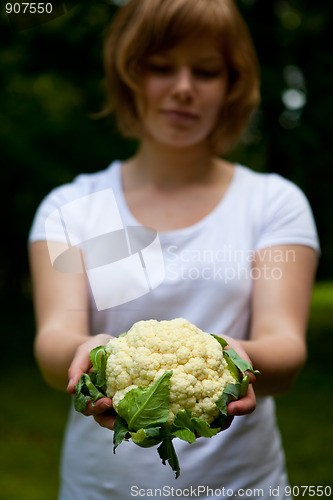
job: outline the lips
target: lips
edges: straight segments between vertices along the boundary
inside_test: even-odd
[[[167,110],[162,110],[162,112],[166,117],[172,121],[180,123],[187,123],[198,120],[199,116],[196,114],[192,112],[187,111],[180,109],[169,109]]]

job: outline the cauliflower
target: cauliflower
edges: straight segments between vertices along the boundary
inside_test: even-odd
[[[106,393],[113,401],[113,405],[116,411],[120,402],[129,390],[141,386],[149,386],[153,384],[167,371],[173,371],[169,382],[170,386],[170,396],[169,417],[166,424],[171,426],[178,411],[182,409],[187,409],[191,411],[193,416],[200,418],[210,424],[219,416],[219,410],[215,403],[219,399],[228,383],[234,383],[239,381],[230,371],[224,358],[222,346],[209,334],[205,333],[185,319],[180,318],[169,321],[148,320],[135,323],[125,336],[110,340],[106,347],[107,360],[106,371]]]
[[[246,394],[249,383],[249,375],[246,371],[257,373],[247,361],[241,359],[233,349],[225,349],[227,342],[220,337],[204,332],[182,317],[168,321],[149,320],[136,322],[125,335],[110,340],[107,345],[92,349],[90,356],[93,367],[92,373],[82,375],[75,389],[75,407],[77,411],[84,411],[88,400],[94,401],[106,396],[113,400],[113,407],[117,414],[114,429],[114,451],[122,441],[131,438],[134,443],[142,447],[148,447],[160,444],[158,451],[164,465],[167,460],[178,478],[180,471],[179,464],[172,442],[175,437],[192,443],[200,436],[210,438],[222,430],[227,416],[227,403]]]

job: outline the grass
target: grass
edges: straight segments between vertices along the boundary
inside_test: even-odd
[[[333,434],[332,417],[333,405],[330,396],[332,392],[332,384],[327,370],[327,377],[320,378],[310,369],[303,372],[291,393],[277,400],[277,415],[285,450],[290,483],[294,486],[327,485],[333,486],[332,466],[333,462]]]
[[[0,500],[57,500],[58,472],[62,440],[70,399],[67,395],[50,389],[43,381],[29,353],[21,352],[20,357],[25,358],[27,362],[22,362],[18,371],[13,371],[9,363],[2,375],[2,399],[0,417],[1,440],[0,457]],[[333,426],[332,422],[333,406],[331,374],[333,347],[333,283],[320,283],[315,286],[309,323],[308,342],[309,353],[308,362],[301,373],[293,390],[287,395],[276,399],[277,416],[285,449],[290,482],[292,486],[333,486],[332,468],[333,460]]]
[[[333,491],[333,478],[332,474],[333,458],[333,426],[332,422],[333,406],[333,394],[331,372],[333,349],[333,283],[326,282],[316,284],[313,295],[308,330],[308,360],[291,392],[283,397],[276,399],[278,420],[285,449],[290,482],[292,486],[331,486]]]
[[[2,404],[0,422],[1,433],[0,466],[0,500],[56,500],[58,485],[58,470],[63,432],[69,405],[69,396],[63,393],[54,391],[46,386],[42,380],[36,368],[33,366],[24,368],[14,377],[7,375],[3,381],[4,395],[7,387],[6,404]],[[10,377],[11,383],[7,385]]]

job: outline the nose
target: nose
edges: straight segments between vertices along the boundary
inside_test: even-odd
[[[173,87],[173,95],[178,98],[182,100],[189,100],[192,98],[194,90],[194,83],[192,75],[190,68],[182,67],[177,72],[175,75],[175,81]]]

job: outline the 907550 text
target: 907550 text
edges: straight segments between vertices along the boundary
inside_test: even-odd
[[[47,3],[24,2],[20,3],[19,2],[11,3],[9,2],[5,4],[6,13],[9,14],[51,14],[53,10],[53,6],[51,2]]]

